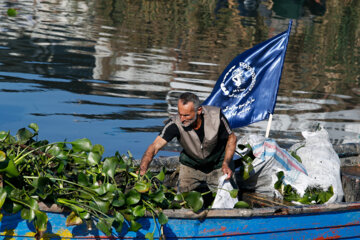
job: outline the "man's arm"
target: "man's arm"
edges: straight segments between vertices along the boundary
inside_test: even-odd
[[[140,167],[140,175],[144,175],[146,173],[147,169],[153,158],[158,152],[159,150],[167,144],[167,141],[161,137],[159,136],[157,136],[153,143],[148,147],[143,156],[141,160]]]
[[[222,170],[224,174],[227,174],[227,180],[230,179],[233,173],[229,166],[235,152],[237,139],[234,133],[231,133],[228,137],[228,138],[225,150],[225,154],[222,166]]]

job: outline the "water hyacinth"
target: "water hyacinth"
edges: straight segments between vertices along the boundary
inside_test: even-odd
[[[46,140],[37,140],[39,129],[37,125],[32,123],[26,128],[20,128],[14,137],[7,131],[0,131],[0,173],[4,179],[0,188],[0,207],[4,212],[11,213],[21,212],[21,217],[33,223],[37,232],[36,236],[39,240],[46,230],[48,219],[46,213],[40,209],[39,203],[56,204],[70,210],[66,222],[66,226],[77,225],[85,223],[90,227],[94,221],[98,229],[107,235],[113,235],[113,229],[120,233],[125,222],[130,225],[129,231],[137,231],[143,227],[137,222],[138,218],[150,215],[162,225],[167,223],[167,217],[162,213],[162,209],[186,207],[198,212],[203,206],[203,199],[201,194],[195,191],[187,193],[179,194],[173,189],[166,187],[163,182],[165,178],[165,171],[164,167],[156,176],[149,171],[143,176],[138,175],[138,167],[133,165],[131,152],[124,156],[117,152],[112,156],[103,158],[104,147],[98,144],[93,145],[88,138],[79,139],[69,142],[60,142],[50,143]],[[149,239],[153,239],[155,230],[145,235]]]

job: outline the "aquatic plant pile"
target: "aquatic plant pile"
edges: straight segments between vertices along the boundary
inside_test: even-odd
[[[310,187],[307,187],[303,196],[302,196],[289,184],[284,184],[283,180],[284,178],[284,173],[285,172],[281,171],[277,173],[278,182],[277,180],[274,185],[275,189],[277,189],[283,196],[284,200],[288,201],[289,202],[298,202],[302,204],[323,204],[327,202],[333,195],[334,194],[332,185],[325,191],[319,187],[314,186]]]
[[[135,220],[149,214],[161,225],[166,224],[168,220],[161,210],[166,209],[189,208],[196,212],[203,208],[203,199],[201,194],[195,191],[179,194],[173,189],[167,188],[163,183],[165,176],[165,168],[155,175],[149,172],[143,176],[139,176],[137,167],[133,165],[131,153],[122,156],[117,152],[111,157],[102,158],[104,147],[98,144],[92,145],[88,139],[84,138],[69,142],[62,142],[50,143],[46,140],[38,140],[38,125],[33,123],[26,128],[19,129],[14,137],[7,131],[0,131],[0,172],[2,179],[0,190],[0,207],[2,212],[13,213],[21,212],[21,217],[33,223],[37,232],[36,237],[40,239],[47,228],[48,217],[46,213],[39,208],[39,202],[58,205],[70,209],[71,213],[67,216],[66,225],[68,226],[86,223],[89,227],[93,224],[106,235],[112,235],[113,228],[120,234],[125,223],[129,225],[129,231],[137,231],[143,227]],[[155,230],[146,234],[146,238],[153,239]]]

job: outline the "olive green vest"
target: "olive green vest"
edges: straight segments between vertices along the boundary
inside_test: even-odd
[[[180,163],[196,169],[203,170],[207,172],[221,167],[222,162],[224,157],[225,147],[221,148],[219,152],[213,153],[218,141],[218,132],[220,124],[220,108],[211,106],[202,106],[202,110],[204,129],[204,138],[202,144],[196,132],[192,129],[187,131],[182,127],[179,115],[172,119],[178,127],[180,133],[180,137],[179,141],[184,150],[180,155]]]

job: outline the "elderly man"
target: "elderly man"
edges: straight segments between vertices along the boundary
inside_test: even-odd
[[[140,175],[145,174],[150,163],[159,150],[176,136],[183,149],[179,157],[180,165],[180,169],[178,185],[178,191],[183,192],[187,192],[195,189],[205,182],[211,191],[216,191],[218,180],[223,174],[227,174],[227,179],[232,178],[233,172],[231,165],[236,146],[236,137],[230,128],[225,116],[221,112],[220,108],[211,106],[201,106],[198,97],[194,94],[186,92],[179,97],[178,104],[178,114],[167,121],[163,129],[143,155],[140,166]]]

